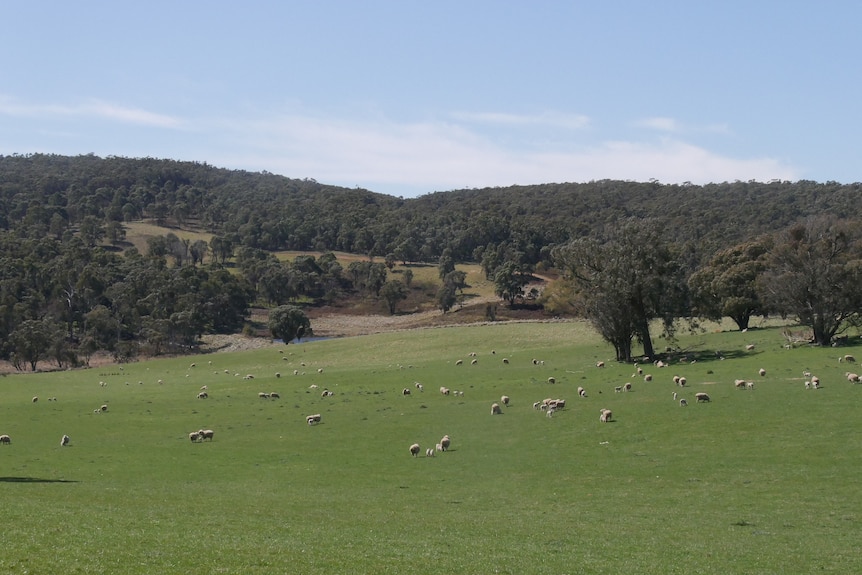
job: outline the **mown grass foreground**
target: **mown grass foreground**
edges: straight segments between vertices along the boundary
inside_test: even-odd
[[[654,380],[645,383],[632,366],[609,361],[610,350],[580,323],[546,323],[434,329],[299,344],[277,349],[153,361],[70,372],[10,376],[0,379],[0,434],[10,434],[11,445],[0,445],[0,492],[4,533],[0,562],[2,573],[396,573],[681,573],[861,573],[860,408],[862,386],[849,383],[843,374],[860,368],[836,360],[855,349],[784,348],[779,331],[771,329],[692,336],[681,342],[693,351],[669,367],[643,366]],[[445,433],[452,438],[451,450],[432,458],[409,456],[409,444],[433,447]],[[548,418],[532,404],[546,397],[566,398],[568,407]],[[188,433],[204,427],[215,430],[213,442],[190,443]],[[506,393],[512,400],[501,416],[491,416],[490,405]],[[805,390],[804,369],[821,377],[823,389]],[[734,389],[737,377],[754,381],[754,391]],[[613,409],[613,423],[599,423],[599,408]],[[697,391],[709,392],[711,403],[694,403]],[[321,413],[321,424],[307,426],[305,415]],[[674,386],[672,375],[686,376],[688,388]],[[615,394],[614,387],[632,382],[632,392]],[[682,408],[671,396],[675,391],[691,405]],[[202,385],[208,386],[209,399],[195,399]],[[259,399],[258,393],[275,391],[280,399]],[[441,396],[440,385],[464,394]],[[62,434],[71,436],[71,446],[60,447]]]

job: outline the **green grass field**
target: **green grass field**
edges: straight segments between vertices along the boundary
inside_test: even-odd
[[[843,373],[861,368],[836,361],[844,352],[862,356],[862,349],[786,348],[778,328],[688,336],[680,342],[689,349],[687,362],[660,369],[647,365],[652,383],[633,375],[635,367],[610,361],[612,354],[583,324],[564,322],[433,329],[305,343],[277,349],[162,360],[55,373],[0,377],[0,433],[11,435],[11,445],[0,445],[0,492],[4,532],[0,573],[194,574],[199,573],[416,573],[789,574],[861,572],[860,411],[862,385],[850,385]],[[453,438],[451,450],[431,458],[409,456],[410,443],[431,447],[446,433]],[[531,406],[545,397],[566,398],[568,407],[549,418]],[[214,441],[191,444],[187,434],[203,427],[215,430]],[[802,371],[808,369],[821,378],[823,389],[804,390]],[[504,393],[512,399],[502,415],[492,417],[489,406]],[[752,392],[733,388],[737,377],[755,381]],[[599,408],[613,409],[614,422],[599,423]],[[707,391],[713,400],[706,405],[693,402],[697,391]],[[681,390],[672,383],[673,374],[687,377],[689,387]],[[322,413],[320,425],[307,426],[305,415]],[[683,409],[671,398],[674,390],[691,403]],[[614,386],[632,381],[630,393],[614,393]],[[258,399],[259,391],[280,393],[280,399]],[[208,385],[209,400],[195,399],[202,385]],[[465,394],[441,396],[440,385]],[[58,444],[63,433],[72,437],[68,448]],[[324,387],[335,395],[321,398]]]

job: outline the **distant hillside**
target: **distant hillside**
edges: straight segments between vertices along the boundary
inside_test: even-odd
[[[66,230],[77,229],[88,216],[103,225],[149,219],[161,225],[173,224],[231,238],[235,244],[267,250],[331,250],[380,256],[391,254],[412,261],[436,262],[445,249],[457,261],[480,261],[494,251],[495,257],[537,264],[547,258],[549,247],[577,237],[598,233],[626,218],[655,218],[664,220],[672,238],[687,244],[694,260],[700,260],[722,247],[764,232],[775,231],[814,214],[830,213],[847,218],[860,218],[860,184],[844,185],[833,182],[735,182],[700,186],[605,180],[586,183],[559,183],[439,192],[408,200],[364,190],[331,186],[310,180],[218,168],[202,163],[146,158],[40,155],[0,156],[0,228],[31,236],[55,234],[59,238]]]

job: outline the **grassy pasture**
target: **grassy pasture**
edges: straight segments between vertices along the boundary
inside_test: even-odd
[[[654,381],[632,376],[635,367],[609,361],[611,353],[582,323],[545,323],[433,329],[305,343],[284,348],[153,361],[58,373],[0,377],[0,432],[11,435],[12,445],[0,445],[0,493],[5,531],[0,564],[3,573],[558,573],[859,573],[862,555],[858,550],[862,496],[858,487],[861,387],[847,383],[838,354],[862,355],[862,349],[785,349],[778,328],[684,337],[695,362],[647,369]],[[452,450],[432,458],[411,458],[407,448],[414,441],[431,448],[444,433],[452,437]],[[531,405],[545,397],[566,397],[568,407],[549,419]],[[192,445],[186,435],[200,428],[215,429],[214,441]],[[506,393],[513,400],[502,416],[490,416],[490,404]],[[802,370],[820,375],[824,389],[804,390]],[[753,392],[733,389],[736,377],[756,381]],[[613,423],[598,422],[602,406],[614,410]],[[323,423],[309,428],[304,415],[321,412]],[[674,374],[687,377],[689,387],[682,391],[670,381]],[[694,404],[696,391],[708,391],[710,404]],[[465,395],[444,397],[437,390],[442,384]],[[675,390],[691,404],[683,409],[670,397]],[[279,391],[281,399],[259,400],[260,392]],[[208,385],[209,400],[194,399],[201,385]],[[631,393],[614,393],[614,387],[632,381]],[[64,432],[72,437],[69,448],[58,445]],[[584,386],[588,397],[577,398],[576,387]],[[323,387],[335,394],[322,399]]]

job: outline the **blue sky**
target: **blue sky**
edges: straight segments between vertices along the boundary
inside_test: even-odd
[[[0,25],[0,155],[42,153],[165,158],[204,162],[220,167],[268,172],[406,197],[460,188],[616,179],[703,183],[742,180],[862,181],[862,62],[858,28],[862,18],[862,3],[847,1],[519,1],[242,1],[79,2],[32,0],[4,4]]]

